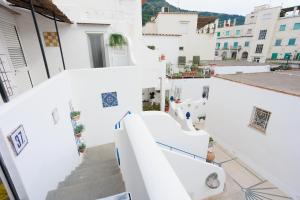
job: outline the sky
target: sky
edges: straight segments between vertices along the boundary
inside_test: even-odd
[[[245,15],[251,12],[255,6],[266,4],[270,4],[272,7],[275,6],[279,6],[288,7],[298,5],[300,5],[300,1],[298,0],[166,0],[166,1],[175,6],[184,9],[199,11],[207,11],[220,13],[235,14]]]

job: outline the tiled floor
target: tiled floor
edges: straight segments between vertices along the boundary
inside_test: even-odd
[[[222,166],[226,173],[226,180],[224,192],[216,196],[209,198],[205,200],[269,200],[278,200],[291,199],[277,188],[269,182],[258,175],[248,167],[244,164],[239,159],[234,157],[228,152],[219,145],[215,143],[214,150],[216,157],[215,161],[222,164]]]

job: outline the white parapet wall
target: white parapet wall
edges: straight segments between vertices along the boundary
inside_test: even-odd
[[[0,106],[0,148],[1,156],[8,169],[14,184],[21,199],[39,200],[45,199],[47,192],[56,188],[58,183],[63,180],[79,164],[81,160],[77,150],[73,129],[70,117],[71,108],[70,103],[75,110],[81,111],[80,123],[85,124],[85,131],[81,134],[88,147],[114,142],[114,124],[129,110],[133,112],[140,112],[142,108],[141,96],[142,90],[137,67],[113,67],[115,68],[93,69],[87,69],[66,71],[37,86],[7,103]],[[13,131],[22,125],[28,138],[28,143],[20,154],[17,156],[8,138]],[[102,93],[116,92],[117,96],[117,103],[114,103],[107,107],[103,106]]]
[[[0,152],[11,176],[14,184],[21,199],[40,200],[45,198],[48,191],[56,188],[58,182],[63,180],[67,174],[79,164],[80,160],[78,153],[70,118],[70,113],[69,102],[72,98],[70,81],[67,71],[46,82],[38,86],[8,103],[0,106]],[[12,132],[20,126],[23,126],[28,139],[28,143],[20,154],[16,155],[8,138]],[[52,113],[57,108],[59,119],[56,125],[52,118]]]
[[[251,86],[217,78],[213,78],[213,83],[211,87],[210,99],[207,110],[206,128],[216,141],[237,156],[249,166],[295,199],[299,199],[300,195],[300,175],[299,171],[300,167],[300,156],[299,145],[300,141],[299,128],[300,98],[295,96]],[[249,126],[254,106],[271,112],[266,131],[265,133],[262,132]]]
[[[132,199],[147,200],[164,200],[168,199],[177,200],[191,200],[188,194],[168,161],[154,140],[140,115],[132,114],[126,117],[124,121],[124,130],[116,132],[116,146],[118,149],[120,161],[120,165],[125,183],[126,189],[131,195]]]
[[[182,183],[193,200],[198,200],[206,198],[223,192],[225,184],[225,173],[223,169],[219,166],[214,164],[208,163],[204,160],[195,159],[188,155],[179,154],[176,152],[165,149],[162,150],[168,160]],[[206,181],[207,177],[213,173],[217,174],[217,178],[220,184],[217,188],[214,189],[210,188],[206,185]]]
[[[204,158],[206,158],[207,154],[209,137],[208,133],[204,131],[186,131],[182,130],[180,125],[169,115],[167,113],[154,111],[150,111],[146,112],[143,112],[141,115],[147,127],[151,132],[154,139],[158,142],[177,148]]]
[[[215,74],[228,74],[245,73],[255,73],[266,72],[270,72],[270,65],[258,65],[256,66],[217,66],[213,67],[214,73]]]

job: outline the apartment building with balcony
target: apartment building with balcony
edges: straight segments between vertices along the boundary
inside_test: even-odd
[[[230,20],[219,22],[216,31],[216,44],[215,59],[226,59],[247,60],[251,62],[258,62],[263,63],[270,59],[276,60],[277,59],[297,59],[297,53],[299,50],[299,46],[297,46],[297,40],[299,40],[299,19],[299,6],[289,8],[271,7],[268,5],[254,7],[254,11],[247,15],[245,21],[244,25],[235,26],[235,20]]]

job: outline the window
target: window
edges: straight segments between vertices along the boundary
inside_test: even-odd
[[[291,53],[285,53],[284,58],[286,60],[290,60],[291,58]]]
[[[236,30],[236,35],[239,36],[241,31],[240,30]]]
[[[203,86],[203,89],[202,98],[204,98],[208,99],[209,93],[209,86]]]
[[[199,65],[200,63],[200,56],[193,56],[193,64]]]
[[[216,49],[219,49],[220,47],[220,43],[216,43]]]
[[[285,31],[286,27],[286,25],[284,24],[282,25],[280,25],[279,31]]]
[[[100,68],[105,67],[105,60],[104,49],[103,34],[93,33],[88,35],[90,50],[90,54],[92,62],[94,68]]]
[[[221,33],[219,32],[217,32],[217,37],[220,37]]]
[[[217,51],[215,51],[215,56],[219,56],[219,52]]]
[[[281,39],[277,39],[275,42],[275,46],[281,46],[282,40]]]
[[[186,63],[186,57],[184,56],[179,56],[178,59],[178,65],[185,65]]]
[[[267,30],[260,30],[259,37],[258,39],[260,40],[264,40],[266,38]]]
[[[254,128],[264,133],[265,133],[270,118],[271,112],[261,109],[257,107],[254,107],[251,118],[250,123],[249,125]]]
[[[225,42],[224,45],[224,49],[228,49],[228,42]]]
[[[230,31],[227,31],[225,32],[226,36],[230,36]]]
[[[300,30],[300,23],[295,23],[293,29],[296,30]]]
[[[188,34],[189,22],[190,21],[180,21],[180,24],[181,34]]]
[[[288,42],[288,45],[291,46],[292,46],[296,44],[296,38],[290,38]]]
[[[252,33],[252,29],[247,29],[247,34],[251,34]]]
[[[184,47],[182,46],[178,48],[180,49],[178,50],[183,51],[184,49]]]
[[[274,60],[276,60],[278,56],[278,53],[272,53],[271,59]]]
[[[300,53],[297,53],[296,57],[295,58],[296,60],[300,60]]]
[[[149,49],[154,50],[155,50],[155,46],[149,45],[151,46],[147,46]]]
[[[248,41],[246,41],[244,45],[245,47],[249,47],[250,42]]]
[[[234,42],[233,48],[234,46],[234,48],[238,48],[238,42]]]
[[[263,45],[262,44],[258,44],[256,47],[256,49],[255,53],[262,53],[263,47]]]

